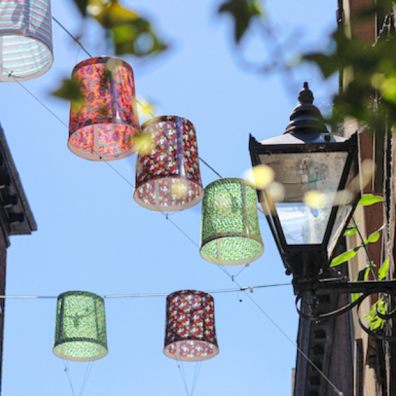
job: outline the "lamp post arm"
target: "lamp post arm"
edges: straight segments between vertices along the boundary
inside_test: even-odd
[[[345,294],[362,293],[368,295],[378,293],[384,293],[396,296],[396,280],[389,280],[379,281],[375,280],[363,281],[348,281],[341,278],[336,278],[332,279],[305,280],[295,280],[293,284],[296,295],[301,295],[306,292],[310,292],[316,294],[335,292],[339,294]]]
[[[366,333],[376,338],[391,342],[396,342],[396,337],[389,335],[382,331],[374,331],[367,327],[362,321],[360,317],[360,309],[363,301],[371,295],[381,293],[389,295],[391,299],[393,308],[384,313],[377,311],[378,317],[384,320],[394,319],[396,315],[396,309],[395,305],[396,297],[396,280],[388,280],[380,281],[376,280],[364,281],[349,281],[345,278],[335,278],[331,279],[318,279],[314,280],[302,279],[293,282],[296,299],[295,303],[297,311],[302,318],[313,321],[320,321],[326,319],[333,318],[350,311],[357,306],[359,324]],[[338,294],[359,294],[351,302],[330,312],[317,312],[315,301],[316,297],[327,293]]]

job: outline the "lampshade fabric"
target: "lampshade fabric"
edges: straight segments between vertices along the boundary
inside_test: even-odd
[[[256,191],[242,180],[237,178],[224,178],[211,183],[205,188],[202,209],[201,242],[200,255],[206,260],[213,263],[224,265],[238,265],[251,263],[262,255],[264,248],[259,228],[256,203],[257,197]]]
[[[146,208],[159,211],[176,211],[191,207],[201,201],[203,194],[203,190],[200,173],[198,150],[195,129],[192,123],[187,119],[176,116],[161,116],[153,119],[142,125],[143,133],[149,133],[153,141],[153,149],[150,153],[143,155],[139,154],[137,159],[136,186],[134,197],[137,203]]]
[[[63,359],[75,361],[92,361],[97,360],[103,357],[107,354],[107,343],[104,299],[97,295],[89,292],[81,291],[69,291],[58,296],[56,318],[56,327],[55,342],[53,350],[54,354]]]
[[[5,81],[26,80],[38,77],[50,69],[53,62],[53,56],[51,14],[51,9],[50,0],[0,0],[0,81]]]
[[[183,290],[172,293],[167,297],[166,320],[166,330],[164,352],[168,357],[182,361],[200,361],[212,358],[219,353],[215,327],[214,300],[210,294],[201,291],[191,290]]]
[[[97,161],[104,160],[114,160],[123,158],[131,154],[134,150],[134,137],[140,130],[136,105],[135,90],[132,67],[123,60],[106,57],[97,57],[85,60],[76,65],[72,73],[72,79],[78,83],[81,93],[81,99],[72,100],[70,114],[69,139],[68,144],[69,149],[77,155],[84,158]]]

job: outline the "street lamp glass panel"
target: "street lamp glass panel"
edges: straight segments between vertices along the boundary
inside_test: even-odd
[[[354,207],[353,203],[356,199],[356,186],[352,184],[356,183],[357,167],[356,162],[351,165],[348,176],[345,189],[337,193],[336,205],[338,203],[338,208],[336,216],[333,227],[331,232],[329,241],[327,249],[329,257],[330,256],[341,234],[344,229],[346,221],[349,218]]]
[[[336,201],[337,194],[348,153],[344,152],[321,152],[319,153],[288,153],[265,155],[260,155],[260,162],[272,168],[275,175],[275,181],[281,184],[284,190],[284,197],[282,201],[274,203],[274,207],[279,219],[287,245],[299,245],[322,244],[333,207]]]

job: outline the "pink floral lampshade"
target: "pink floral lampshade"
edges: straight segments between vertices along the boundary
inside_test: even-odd
[[[71,104],[68,147],[75,154],[86,159],[98,161],[103,160],[114,160],[123,158],[131,154],[134,150],[134,138],[140,131],[135,95],[135,88],[132,67],[123,60],[106,57],[95,57],[83,61],[76,65],[72,73],[72,79],[78,82],[81,94],[81,99],[73,100]]]
[[[203,190],[200,173],[198,150],[195,129],[192,123],[187,119],[176,116],[161,116],[153,119],[142,125],[142,134],[150,134],[153,144],[153,148],[150,153],[138,154],[136,176],[136,185],[134,197],[138,204],[151,210],[171,212],[189,208],[200,202],[203,196]]]
[[[191,290],[181,290],[167,296],[166,323],[166,331],[164,353],[171,358],[182,361],[200,361],[212,358],[217,355],[219,351],[216,337],[214,307],[214,298],[209,294],[201,291]]]

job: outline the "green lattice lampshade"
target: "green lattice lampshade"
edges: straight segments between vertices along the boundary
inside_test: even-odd
[[[264,248],[259,228],[256,202],[257,198],[256,191],[242,180],[237,178],[224,178],[211,183],[205,188],[202,209],[201,246],[200,252],[202,257],[209,262],[224,265],[239,265],[251,263],[263,254]]]
[[[105,311],[104,298],[90,292],[80,291],[69,291],[58,296],[56,318],[56,327],[55,342],[53,350],[54,354],[63,359],[77,361],[92,361],[97,360],[105,356],[108,353],[107,346]]]

